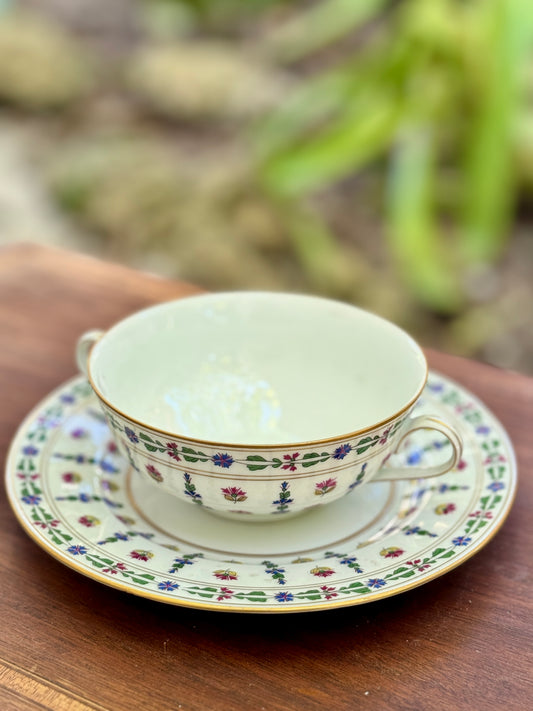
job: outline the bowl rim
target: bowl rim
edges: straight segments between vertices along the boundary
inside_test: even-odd
[[[394,421],[413,407],[421,395],[427,383],[429,372],[428,362],[422,348],[410,334],[399,326],[381,316],[352,304],[338,300],[312,295],[293,293],[246,290],[234,291],[204,292],[160,302],[134,312],[114,322],[90,348],[87,355],[87,377],[94,392],[100,401],[116,414],[132,423],[159,435],[175,440],[223,449],[244,450],[273,450],[277,451],[322,445],[354,439],[366,433],[380,428]],[[415,346],[422,358],[424,374],[419,388],[406,404],[392,414],[381,420],[364,427],[345,433],[328,437],[308,440],[299,440],[282,443],[247,444],[218,440],[213,440],[190,436],[157,427],[128,414],[112,403],[99,389],[91,372],[91,355],[95,347],[113,330],[124,322],[150,310],[191,299],[202,298],[229,295],[261,295],[296,296],[343,305],[365,313],[399,331]]]

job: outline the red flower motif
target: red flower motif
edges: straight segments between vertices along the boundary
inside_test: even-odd
[[[178,453],[178,447],[177,443],[173,442],[168,442],[166,445],[167,449],[166,450],[167,455],[174,459],[176,461],[181,461],[181,459]]]
[[[126,570],[126,565],[120,562],[117,562],[113,568],[106,568],[102,570],[104,571],[102,572],[114,575],[116,575],[120,569],[120,571]]]
[[[477,518],[481,518],[492,519],[493,515],[491,511],[484,512],[480,510],[478,510],[474,512],[469,514],[469,517]]]
[[[337,597],[338,595],[335,591],[335,587],[329,587],[324,585],[320,587],[320,591],[324,594],[325,599],[328,600],[334,597]]]
[[[334,574],[335,573],[334,569],[327,567],[322,566],[318,566],[314,568],[309,572],[317,577],[328,577]]]
[[[221,580],[237,580],[238,576],[236,572],[228,569],[224,570],[217,570],[212,573],[217,578]]]
[[[427,569],[431,566],[428,564],[420,564],[422,563],[421,559],[417,559],[413,561],[407,561],[406,564],[411,566],[415,568],[419,571],[422,571]]]
[[[226,587],[221,587],[219,597],[218,595],[217,600],[222,600],[229,599],[233,596],[234,592],[230,589]]]
[[[113,453],[117,452],[117,446],[115,442],[111,440],[112,441],[109,441],[107,445],[107,449],[109,453]]]
[[[328,478],[327,480],[320,482],[315,485],[315,495],[324,495],[334,490],[337,484],[336,478]]]
[[[295,452],[297,453],[283,455],[283,459],[288,462],[280,467],[284,470],[296,471],[295,463],[299,455],[299,452]]]
[[[438,505],[435,509],[435,513],[439,515],[446,515],[451,513],[455,511],[457,506],[453,503],[448,503],[446,504],[442,504]]]
[[[387,441],[391,430],[390,426],[388,429],[383,432],[379,441],[379,444],[385,444]]]
[[[461,459],[458,464],[457,463],[456,469],[460,471],[464,469],[468,466],[467,462],[465,460]]]
[[[395,547],[392,547],[384,549],[379,553],[384,557],[387,558],[394,558],[399,557],[405,553],[403,549]]]
[[[130,557],[135,558],[133,559],[141,560],[146,562],[152,558],[154,554],[150,551],[142,550],[134,550],[129,553]]]
[[[247,495],[245,491],[238,487],[226,487],[221,489],[225,499],[234,503],[246,501]]]
[[[146,465],[146,469],[148,473],[154,480],[158,482],[162,482],[163,478],[161,474],[156,468],[156,467],[150,464],[151,465]]]
[[[78,520],[79,523],[87,527],[92,527],[96,525],[100,524],[100,522],[96,517],[87,515],[83,515],[85,516],[81,516]]]

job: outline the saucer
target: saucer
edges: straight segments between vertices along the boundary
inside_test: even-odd
[[[369,483],[335,502],[285,520],[263,523],[223,519],[190,503],[170,498],[139,476],[119,454],[90,386],[82,376],[74,378],[49,395],[22,423],[12,443],[7,461],[6,484],[9,501],[22,527],[45,550],[66,565],[98,581],[130,593],[171,604],[222,611],[275,613],[318,610],[364,603],[394,595],[434,579],[466,561],[494,536],[509,513],[518,483],[513,447],[501,424],[478,399],[456,383],[432,371],[416,412],[442,414],[458,428],[464,440],[464,456],[456,469],[435,479]],[[446,456],[447,441],[426,430],[413,434],[397,457],[413,465],[431,464]]]

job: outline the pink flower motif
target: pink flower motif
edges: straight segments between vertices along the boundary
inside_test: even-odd
[[[23,480],[35,480],[39,478],[41,474],[34,473],[36,474],[26,474],[22,472],[18,472],[20,473],[17,473],[17,477]]]
[[[438,515],[446,515],[451,513],[455,511],[457,506],[453,503],[448,503],[446,504],[442,504],[438,505],[435,509],[435,513]]]
[[[379,441],[379,444],[385,444],[387,441],[391,430],[390,426],[388,429],[383,432]]]
[[[320,587],[320,591],[324,594],[325,599],[328,600],[334,597],[336,597],[339,595],[335,592],[335,588],[324,585]]]
[[[337,486],[337,482],[335,478],[328,478],[328,479],[318,483],[315,486],[315,495],[322,496],[334,490]]]
[[[104,568],[102,572],[107,573],[114,575],[118,574],[119,569],[121,571],[126,570],[126,565],[120,562],[117,562],[113,568]]]
[[[155,481],[159,482],[159,483],[163,481],[163,478],[161,474],[156,468],[156,467],[150,464],[151,465],[146,465],[146,469],[148,473]]]
[[[117,452],[117,448],[118,450],[116,443],[112,440],[108,442],[107,447],[108,452],[112,454]]]
[[[309,571],[310,573],[317,577],[328,577],[334,574],[335,570],[328,567],[322,566],[318,566]]]
[[[181,461],[181,459],[178,453],[178,447],[177,443],[173,442],[168,442],[166,445],[167,449],[166,450],[167,455],[174,459],[176,461]]]
[[[87,515],[83,515],[85,516],[81,516],[78,520],[79,523],[87,527],[93,527],[100,524],[100,520],[93,516]]]
[[[469,517],[475,518],[479,518],[492,519],[493,515],[491,511],[484,512],[480,510],[478,510],[474,512],[469,514]]]
[[[248,497],[245,491],[238,487],[226,487],[221,489],[225,499],[234,503],[241,502],[245,501]]]
[[[152,558],[154,554],[150,551],[144,550],[134,550],[129,553],[130,557],[137,560],[141,560],[146,562]]]
[[[428,564],[420,564],[422,563],[421,559],[417,559],[413,561],[407,561],[406,564],[413,567],[420,572],[425,570],[429,568],[431,566]]]
[[[66,473],[63,473],[61,479],[62,477],[63,482],[70,484],[75,484],[80,483],[82,479],[81,475],[75,472],[65,472]]]
[[[386,558],[394,558],[399,557],[405,553],[403,549],[396,547],[391,547],[380,550],[380,555]]]
[[[296,471],[295,463],[299,455],[299,452],[295,452],[297,453],[283,455],[283,459],[287,462],[280,467],[284,470]]]
[[[217,570],[212,573],[217,579],[224,580],[237,580],[238,576],[236,572],[228,569],[224,570]]]
[[[221,587],[219,596],[217,598],[218,601],[229,599],[233,596],[234,592],[230,589],[226,587]]]
[[[72,438],[78,439],[83,438],[87,435],[86,431],[82,428],[75,428],[77,429],[72,430],[70,434]]]
[[[458,464],[457,463],[456,469],[460,471],[464,469],[468,466],[467,462],[465,460],[461,459]]]
[[[59,521],[55,519],[47,522],[36,521],[35,520],[34,525],[39,527],[45,529],[48,527],[55,528],[59,525]]]

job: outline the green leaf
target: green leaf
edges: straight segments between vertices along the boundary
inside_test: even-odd
[[[308,453],[303,455],[302,459],[308,461],[302,462],[302,467],[306,468],[328,460],[330,455],[327,453],[318,454],[320,453]]]
[[[512,159],[512,143],[518,114],[525,99],[525,93],[521,93],[521,82],[531,60],[531,48],[533,41],[533,17],[530,0],[493,0],[487,3],[481,3],[476,18],[483,40],[483,47],[486,51],[482,64],[483,76],[479,77],[480,64],[477,57],[471,57],[473,79],[479,91],[472,98],[476,103],[473,119],[469,121],[468,148],[464,169],[465,179],[462,191],[464,202],[463,252],[470,262],[491,262],[500,255],[506,242],[513,207],[512,200],[514,181]]]
[[[434,190],[436,163],[435,133],[432,126],[414,122],[405,130],[391,159],[387,197],[388,228],[386,234],[391,253],[406,285],[419,300],[434,310],[445,313],[454,312],[461,306],[462,298],[456,267],[450,259],[450,251],[439,232],[437,224],[434,200]]]
[[[353,32],[365,23],[374,19],[386,5],[386,0],[323,0],[298,9],[288,20],[272,30],[263,49],[279,61],[294,62],[329,45]]]
[[[431,555],[432,558],[435,558],[441,555],[447,549],[443,548],[438,548],[434,550]]]
[[[151,452],[155,452],[159,449],[155,446],[145,443],[144,444],[145,448],[149,451]]]
[[[139,438],[148,442],[153,442],[152,438],[149,437],[149,436],[142,432],[139,433]]]
[[[246,461],[264,462],[268,461],[265,458],[260,455],[249,455],[246,457]]]
[[[253,471],[257,471],[266,469],[268,465],[247,465],[248,470]]]
[[[298,145],[291,147],[268,160],[263,167],[263,174],[265,185],[276,194],[291,196],[300,195],[326,187],[364,167],[386,152],[396,129],[400,113],[397,100],[385,93],[380,93],[373,89],[369,95],[360,98],[356,105],[356,110],[345,111],[341,117],[310,139]]]

